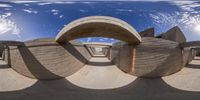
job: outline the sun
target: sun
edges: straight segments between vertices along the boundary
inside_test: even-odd
[[[195,26],[194,29],[195,31],[199,32],[200,35],[200,24],[199,24]]]
[[[0,34],[3,34],[7,32],[8,30],[9,32],[9,26],[5,23],[0,23]]]

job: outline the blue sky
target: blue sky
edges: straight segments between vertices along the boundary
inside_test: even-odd
[[[156,0],[150,1],[149,0],[143,1],[97,1],[90,0],[86,1],[55,1],[51,0],[49,1],[45,0],[41,1],[12,1],[2,0],[0,3],[0,40],[17,40],[24,41],[38,38],[55,37],[58,33],[65,25],[74,20],[82,17],[98,15],[115,17],[121,19],[125,21],[131,25],[139,32],[145,29],[149,28],[154,27],[157,35],[162,33],[175,26],[179,26],[182,30],[187,38],[188,41],[200,40],[200,2],[196,1],[160,1]],[[92,41],[111,42],[115,41],[113,39],[101,38],[85,38],[80,40],[86,42]]]

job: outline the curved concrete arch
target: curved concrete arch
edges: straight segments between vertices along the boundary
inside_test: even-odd
[[[138,33],[132,26],[125,22],[119,19],[111,17],[105,16],[89,16],[91,17],[86,17],[78,19],[72,22],[67,25],[60,31],[56,37],[56,41],[59,42],[65,42],[66,40],[68,41],[79,38],[88,37],[105,37],[118,39],[129,43],[130,44],[139,44],[141,41],[141,37]]]

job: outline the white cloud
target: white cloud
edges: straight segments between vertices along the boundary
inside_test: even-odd
[[[52,3],[61,4],[73,4],[77,2],[69,1],[57,1],[53,2],[52,0]]]
[[[200,3],[197,1],[171,1],[173,2],[169,2],[175,5],[183,10],[181,13],[180,15],[179,13],[180,18],[176,19],[178,20],[174,22],[181,24],[179,25],[184,25],[182,26],[186,29],[190,29],[192,32],[192,30],[195,26],[200,25],[200,11],[198,10],[196,10],[196,8],[200,8]]]
[[[87,38],[86,42],[87,40],[87,42],[91,42],[92,38]]]
[[[42,1],[35,1],[31,0],[33,1],[25,0],[14,0],[10,2],[21,4],[22,3],[37,3]]]
[[[82,0],[30,0],[32,1],[26,0],[11,0],[11,2],[20,4],[29,3],[35,3],[39,5],[43,5],[54,4],[72,4],[79,3],[88,4],[95,3],[95,1],[124,1],[122,2],[131,1],[146,1],[150,2],[163,1],[174,1],[172,0],[86,0],[88,1]]]
[[[7,4],[0,4],[0,7],[4,8],[5,7],[13,7],[11,5]]]
[[[60,15],[59,18],[63,18],[64,16],[65,15]]]
[[[31,6],[28,4],[23,4],[26,6]]]
[[[94,2],[88,2],[84,1],[86,2],[80,2],[84,4],[90,4]]]
[[[44,2],[39,2],[38,5],[43,5],[56,4],[74,4],[78,2],[68,1],[42,1]]]
[[[147,1],[151,2],[164,1],[191,1],[189,0],[8,0],[14,3],[32,3],[47,2],[56,3],[60,3],[64,4],[62,3],[71,4],[79,2],[87,4],[94,3],[90,1],[126,1],[124,2],[129,1]],[[1,0],[4,1],[8,1],[6,0]]]
[[[116,9],[117,11],[124,12],[133,12],[135,10],[129,9]]]
[[[0,15],[0,35],[7,34],[13,34],[18,36],[19,38],[20,36],[20,30],[17,26],[16,23],[15,23],[7,18],[9,17],[13,14],[11,13],[5,13],[4,15]]]
[[[99,41],[104,42],[105,41],[110,40],[110,38],[106,38],[103,37],[99,38]]]
[[[9,17],[13,14],[9,12],[7,13],[6,13],[3,15],[1,16],[5,17]]]
[[[37,11],[35,11],[31,9],[23,9],[24,12],[36,14],[39,12]]]
[[[52,15],[58,15],[59,14],[59,10],[53,9],[50,11],[54,14]]]
[[[99,39],[99,41],[106,41],[103,39]]]
[[[149,15],[152,19],[152,21],[156,28],[157,28],[163,31],[164,32],[171,28],[175,26],[179,26],[181,22],[179,20],[180,18],[174,13],[169,13],[171,14],[167,13],[157,12],[159,13],[150,13]]]
[[[6,11],[10,10],[10,8],[6,8],[3,10],[8,10]]]
[[[194,8],[199,7],[200,7],[200,3],[199,5],[198,1],[172,1],[169,3],[173,3],[172,4],[176,5],[182,9],[186,11],[195,11]]]
[[[85,13],[83,12],[88,12],[88,10],[86,10],[81,9],[78,11]]]
[[[38,3],[38,5],[48,5],[53,3],[48,2],[44,2],[42,3]]]
[[[188,30],[190,30],[190,34],[185,34],[187,38],[188,36],[192,37],[190,36],[196,36],[194,35],[198,33],[196,32],[195,31],[195,26],[196,26],[200,25],[200,15],[198,14],[194,15],[190,15],[192,14],[186,11],[182,11],[184,12],[179,12],[165,13],[161,13],[149,14],[150,16],[153,20],[154,25],[159,29],[163,30],[164,31],[168,31],[166,30],[172,28],[170,27],[178,26],[183,30],[181,31],[188,33]]]

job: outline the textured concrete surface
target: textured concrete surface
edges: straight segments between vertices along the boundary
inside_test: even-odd
[[[137,78],[133,76],[123,72],[116,66],[112,64],[108,58],[100,57],[101,58],[95,57],[94,57],[89,61],[90,62],[81,69],[72,75],[66,78],[67,80],[73,84],[84,88],[95,89],[109,89],[122,87],[127,85],[134,81]],[[92,66],[91,64],[92,62]]]
[[[133,44],[138,44],[141,42],[141,38],[140,36],[134,28],[130,25],[122,20],[116,18],[105,16],[89,16],[91,17],[86,17],[78,19],[72,22],[67,25],[60,31],[56,37],[56,41],[59,42],[63,42],[68,41],[79,38],[88,37],[104,37],[113,38],[128,42],[128,43]]]
[[[74,73],[84,66],[90,58],[91,57],[90,55],[84,46],[78,43],[70,43],[60,44],[54,41],[54,39],[35,39],[37,40],[28,41],[24,43],[24,46],[9,46],[5,53],[6,55],[5,59],[10,66],[15,70],[23,75],[27,76],[31,78],[44,79],[56,79],[68,76]]]
[[[6,46],[7,45],[12,46],[16,46],[23,45],[23,42],[19,41],[14,41],[10,40],[6,41],[8,40],[0,40],[0,47],[2,45]]]
[[[0,68],[4,68],[4,66],[7,66],[7,63],[4,61],[3,60],[0,56]]]
[[[183,58],[187,59],[189,53],[182,53],[182,51],[179,47],[179,45],[177,42],[161,39],[150,37],[144,37],[143,36],[142,41],[139,45],[135,46],[129,45],[125,43],[119,44],[114,44],[112,50],[111,50],[113,58],[112,59],[113,63],[115,64],[121,69],[126,72],[128,72],[136,76],[143,77],[159,77],[173,74],[174,73],[181,70],[184,65],[183,65]],[[133,59],[132,55],[133,51],[134,48],[134,60],[131,59]],[[186,60],[184,60],[184,61],[188,61]]]
[[[200,57],[200,50],[199,48],[196,52],[196,55]]]
[[[131,71],[132,59],[132,52],[133,46],[131,46],[125,43],[121,42],[120,44],[120,42],[112,45],[114,46],[111,48],[111,59],[114,64],[119,68],[125,72],[129,72]]]
[[[190,91],[199,91],[200,93],[200,57],[195,57],[195,59],[191,62],[179,72],[172,75],[171,76],[163,77],[163,80],[169,85],[181,90]]]
[[[173,41],[180,43],[182,43],[186,42],[186,39],[183,33],[179,27],[177,26],[176,26],[172,28],[167,31],[166,33],[162,34],[161,38],[162,37],[164,39],[170,40]]]
[[[56,79],[69,76],[76,72],[84,66],[92,56],[87,48],[83,44],[73,41],[74,42],[58,43],[53,40],[55,39],[35,39],[37,40],[26,41],[23,45],[19,46],[8,46],[5,50],[5,55],[4,59],[12,68],[23,75],[33,78],[42,79]],[[114,44],[109,54],[111,59],[113,63],[121,69],[121,70],[139,77],[159,77],[169,75],[181,70],[183,66],[189,62],[192,58],[190,49],[181,49],[179,43],[172,41],[151,37],[143,37],[142,42],[138,45],[131,45],[126,43],[118,44]],[[134,48],[134,62],[132,56],[133,52]]]
[[[19,90],[27,88],[31,86],[35,83],[37,82],[37,80],[31,79],[22,75],[21,75],[8,66],[6,62],[1,60],[0,61],[0,92],[5,92]]]
[[[140,36],[143,37],[154,37],[155,32],[154,34],[154,28],[148,28],[150,29],[146,29],[143,31],[139,32]]]
[[[162,39],[144,38],[143,37],[143,42],[138,46],[136,48],[135,58],[135,62],[133,70],[133,75],[144,77],[158,77],[163,76],[170,75],[182,69],[184,65],[183,64],[183,55],[178,43],[176,42],[171,41]]]
[[[79,87],[70,83],[70,82],[65,79],[54,80],[50,81],[38,81],[34,84],[32,86],[17,90],[9,91],[0,91],[0,99],[3,100],[67,100],[121,100],[135,100],[133,99],[142,100],[199,100],[200,98],[200,84],[199,86],[200,80],[199,76],[200,70],[200,58],[196,58],[195,62],[192,62],[193,66],[189,66],[185,67],[178,73],[168,76],[162,78],[150,79],[138,78],[134,80],[134,81],[127,85],[119,88],[102,90],[87,89]],[[10,76],[5,76],[0,78],[2,79],[0,81],[5,81]],[[2,85],[9,84],[13,84],[13,81],[7,81],[12,83],[0,82],[3,83]],[[9,71],[8,73],[13,73],[13,71]],[[9,85],[7,88],[9,89]],[[6,88],[3,89],[6,90]]]
[[[189,42],[181,43],[180,46],[183,47],[190,47],[193,48],[191,47],[195,48],[199,48],[200,46],[200,41],[191,41]]]
[[[2,57],[4,49],[4,47],[0,46],[0,57]]]

